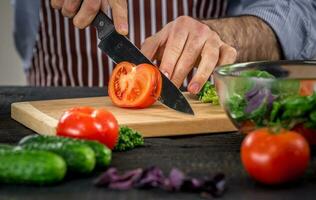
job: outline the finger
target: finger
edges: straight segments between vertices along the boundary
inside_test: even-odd
[[[210,40],[208,40],[205,44],[201,53],[201,60],[197,69],[196,73],[189,84],[188,91],[193,94],[197,94],[205,83],[209,78],[215,67],[218,61],[219,57],[219,52],[220,44],[218,44],[218,41]]]
[[[109,8],[109,5],[108,0],[101,0],[101,10],[105,13],[107,13]]]
[[[220,49],[220,56],[217,66],[225,65],[227,64],[231,64],[235,62],[237,58],[237,53],[236,49],[226,44],[223,44]]]
[[[51,0],[51,6],[56,9],[61,9],[64,3],[64,0]]]
[[[164,50],[161,62],[160,69],[167,77],[172,77],[173,72],[177,62],[184,48],[189,33],[185,30],[180,28],[180,27],[175,26],[175,28],[172,28],[172,30],[166,44],[165,50]]]
[[[62,8],[62,14],[66,17],[73,17],[76,13],[80,6],[81,2],[81,0],[65,0]]]
[[[127,4],[126,0],[109,0],[109,3],[112,9],[112,15],[115,27],[118,33],[122,34],[123,35],[127,35],[128,33],[128,15]]]
[[[168,23],[163,29],[154,35],[150,37],[147,38],[142,45],[141,50],[141,51],[148,59],[153,60],[156,56],[156,54],[161,47],[166,43],[167,39]]]
[[[141,50],[142,53],[150,60],[152,60],[154,58],[157,51],[159,47],[159,38],[157,37],[152,36],[148,38],[147,38],[142,45]]]
[[[79,28],[84,28],[91,24],[91,22],[92,22],[99,11],[101,7],[101,0],[84,0],[82,3],[82,4],[79,11],[78,12],[75,16],[73,20],[74,25]]]
[[[203,35],[189,35],[186,44],[182,53],[177,63],[175,68],[171,79],[174,84],[179,88],[182,84],[184,80],[192,69],[194,65],[194,64],[199,57],[200,54],[207,39],[207,38],[206,34],[203,38]]]

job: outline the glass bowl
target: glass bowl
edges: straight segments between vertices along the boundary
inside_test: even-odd
[[[316,141],[316,93],[314,93],[316,86],[316,61],[278,61],[272,62],[265,61],[263,62],[255,62],[227,65],[217,68],[214,73],[215,83],[218,94],[220,99],[220,103],[235,126],[243,133],[247,133],[259,127],[270,126],[281,127],[291,129],[305,129],[309,131],[315,130],[315,143]]]

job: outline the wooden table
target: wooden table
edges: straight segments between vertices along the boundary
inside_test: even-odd
[[[269,187],[258,184],[251,180],[244,171],[240,162],[239,153],[240,144],[243,138],[239,133],[231,133],[229,134],[214,134],[193,136],[160,138],[149,138],[145,140],[145,147],[122,153],[114,153],[112,165],[119,168],[121,170],[125,170],[154,165],[161,167],[165,172],[169,171],[172,167],[177,167],[185,171],[194,175],[213,174],[217,172],[222,172],[226,174],[227,180],[228,190],[221,199],[302,199],[315,199],[316,193],[316,160],[314,155],[311,164],[304,177],[297,182],[292,184],[280,187]],[[169,193],[157,189],[147,190],[139,190],[117,191],[94,187],[92,181],[99,175],[97,173],[91,177],[72,179],[67,180],[56,186],[44,187],[26,186],[0,185],[0,199],[29,200],[43,199],[48,200],[73,200],[129,199],[133,199],[137,200],[142,199],[199,199],[199,194],[179,193]],[[14,143],[24,136],[34,132],[24,127],[10,118],[10,103],[18,101],[24,101],[57,98],[68,98],[77,97],[100,96],[105,95],[106,90],[98,88],[40,88],[18,87],[0,87],[0,142],[5,143]],[[316,149],[312,149],[315,156]]]

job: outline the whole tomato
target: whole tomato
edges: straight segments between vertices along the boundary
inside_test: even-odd
[[[115,117],[111,113],[104,109],[94,109],[90,107],[77,107],[68,110],[63,114],[59,121],[57,128],[57,135],[67,137],[90,140],[95,140],[105,144],[108,148],[113,149],[117,142],[119,135],[119,126],[117,121]]]
[[[242,143],[241,150],[241,159],[244,166],[249,175],[258,181],[267,184],[279,184],[294,180],[303,174],[308,165],[310,157],[310,152],[309,145],[303,136],[295,132],[282,129],[277,133],[273,133],[267,128],[262,128],[254,131],[247,135]]]

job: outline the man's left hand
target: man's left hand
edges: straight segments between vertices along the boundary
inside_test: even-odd
[[[161,61],[160,70],[176,84],[179,88],[193,67],[197,66],[197,71],[188,86],[188,91],[194,94],[198,93],[203,85],[209,78],[216,66],[232,63],[236,61],[237,52],[234,48],[222,41],[219,35],[205,24],[198,21],[190,17],[182,16],[168,24],[160,31],[154,35],[146,39],[141,49],[144,54],[150,59],[156,59]]]

